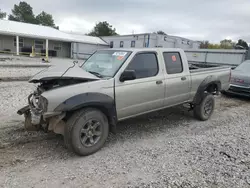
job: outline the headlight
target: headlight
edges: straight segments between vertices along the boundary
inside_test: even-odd
[[[41,96],[39,96],[38,103],[39,108],[42,109],[43,112],[47,112],[48,102],[48,101],[45,97]]]
[[[30,107],[36,110],[37,111],[42,112],[46,112],[47,110],[48,102],[46,98],[40,95],[36,94],[30,94],[28,98],[28,100]]]

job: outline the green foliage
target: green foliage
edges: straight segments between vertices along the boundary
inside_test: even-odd
[[[12,10],[12,14],[9,15],[9,20],[17,21],[21,22],[37,24],[37,22],[33,13],[33,8],[27,3],[23,1],[21,1],[18,6],[15,4],[13,9]]]
[[[248,44],[246,43],[248,42],[243,41],[245,40],[239,39],[236,45],[236,48],[243,49],[244,49],[248,50],[249,48]]]
[[[47,13],[43,11],[38,15],[36,17],[37,23],[42,25],[45,26],[49,26],[53,27],[57,29],[59,29],[57,25],[56,27],[52,16],[52,15]]]
[[[152,32],[155,34],[164,35],[166,35],[166,34],[164,31],[160,30],[156,32]]]
[[[208,42],[210,41],[202,41],[200,45],[200,48],[203,49],[248,49],[248,44],[244,41],[241,39],[239,40],[237,44],[230,39],[225,39],[221,41],[220,40],[220,44],[213,44]]]
[[[13,9],[12,10],[12,14],[9,15],[9,20],[10,20],[27,23],[38,24],[46,26],[55,27],[53,28],[59,29],[59,27],[55,25],[52,15],[42,11],[39,15],[35,16],[33,12],[33,8],[27,3],[25,1],[21,1],[18,6],[15,4]]]
[[[221,41],[220,42],[221,49],[234,49],[235,45],[235,43],[230,39],[225,39]]]
[[[0,19],[2,19],[6,17],[6,12],[2,12],[0,8]]]
[[[210,43],[208,42],[210,41],[202,41],[200,45],[200,49],[208,49]]]
[[[108,22],[104,21],[105,22],[100,22],[96,24],[96,25],[91,32],[86,35],[93,36],[99,36],[97,37],[104,36],[108,36],[119,35],[116,33],[116,29],[114,28],[113,30],[112,25],[111,26]]]
[[[221,49],[221,46],[218,44],[208,44],[208,49]]]

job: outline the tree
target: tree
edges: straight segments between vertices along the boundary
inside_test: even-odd
[[[220,49],[221,48],[220,44],[208,44],[208,49]]]
[[[210,41],[202,41],[200,44],[200,49],[208,49],[210,43],[208,42]]]
[[[48,26],[53,27],[57,29],[60,29],[58,28],[60,27],[56,26],[55,25],[52,15],[47,13],[43,11],[38,15],[36,16],[36,20],[38,24],[40,24],[44,26]]]
[[[236,50],[237,48],[240,49],[240,48],[243,49],[241,48],[248,50],[249,48],[248,44],[246,43],[248,42],[243,41],[245,40],[239,39],[236,45]]]
[[[164,31],[160,30],[156,32],[152,32],[155,34],[163,35],[167,35]]]
[[[0,19],[2,19],[6,17],[6,12],[2,12],[0,8]]]
[[[27,3],[23,1],[21,1],[18,6],[15,4],[13,9],[12,10],[12,14],[9,15],[9,20],[17,21],[21,22],[37,24],[37,22],[33,13],[33,8]]]
[[[114,27],[107,22],[105,20],[104,22],[100,22],[96,24],[96,25],[91,32],[86,35],[93,36],[99,36],[97,37],[104,36],[108,36],[119,35],[116,33],[116,29],[114,28],[115,29],[111,28]]]
[[[235,45],[235,43],[230,39],[225,39],[221,41],[220,40],[220,45],[221,49],[233,49]]]

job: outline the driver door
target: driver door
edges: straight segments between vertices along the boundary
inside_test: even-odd
[[[115,88],[116,105],[118,118],[119,120],[124,119],[135,116],[158,109],[163,107],[164,101],[165,84],[164,80],[164,76],[161,70],[163,70],[159,66],[158,60],[156,52],[141,52],[135,55],[135,56],[129,64],[126,69],[129,70],[134,70],[136,74],[136,80],[130,80],[122,82],[118,79],[116,79]]]

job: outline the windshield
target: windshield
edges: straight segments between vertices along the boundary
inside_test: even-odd
[[[234,69],[237,70],[244,72],[250,72],[250,60],[246,61],[242,63],[238,66]]]
[[[82,66],[82,68],[86,71],[96,75],[96,76],[101,77],[113,77],[124,62],[129,56],[132,53],[129,51],[109,50],[102,50],[95,52]]]

